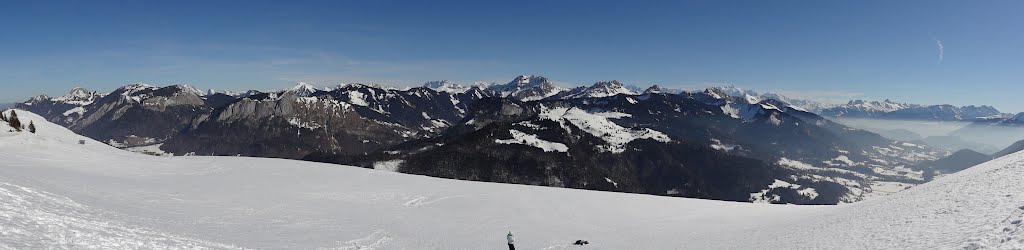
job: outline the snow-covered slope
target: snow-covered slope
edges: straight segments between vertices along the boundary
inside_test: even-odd
[[[37,134],[0,132],[0,234],[0,248],[161,248],[168,245],[184,248],[318,248],[343,249],[492,249],[505,247],[504,234],[514,231],[520,249],[567,249],[577,239],[590,241],[589,249],[875,248],[956,248],[978,246],[998,248],[1024,248],[1021,221],[1024,210],[1024,184],[1019,180],[1024,171],[1024,153],[1013,154],[889,196],[841,206],[805,206],[754,204],[441,179],[351,167],[287,160],[234,157],[154,157],[119,150],[74,134],[29,112],[18,112],[23,122],[33,120],[40,130]]]
[[[739,244],[765,244],[769,246],[815,246],[866,249],[890,248],[941,249],[961,248],[966,249],[990,248],[1003,249],[1024,249],[1024,226],[1021,222],[1024,217],[1024,185],[1020,178],[1024,172],[1024,154],[1017,153],[978,165],[958,173],[882,198],[821,210],[822,214],[813,216],[804,221],[775,228],[759,228],[750,230],[749,239]]]

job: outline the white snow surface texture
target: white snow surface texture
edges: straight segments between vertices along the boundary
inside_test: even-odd
[[[839,206],[807,206],[756,204],[441,179],[345,166],[288,160],[235,157],[157,157],[123,151],[77,135],[24,110],[18,113],[24,123],[33,120],[39,133],[13,133],[0,124],[0,232],[0,249],[78,248],[127,249],[178,248],[184,249],[279,248],[304,249],[502,249],[508,231],[514,232],[518,249],[751,249],[834,248],[847,249],[1024,248],[1021,221],[1024,211],[1024,154],[1013,154],[885,197]],[[575,247],[570,244],[579,239],[590,241],[586,247]]]

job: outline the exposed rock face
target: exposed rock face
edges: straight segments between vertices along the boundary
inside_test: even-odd
[[[657,94],[664,93],[664,92],[660,86],[658,85],[654,85],[650,87],[643,92],[645,94]]]
[[[312,153],[337,154],[362,154],[410,140],[436,136],[465,116],[467,106],[482,97],[478,92],[469,91],[456,94],[435,91],[427,88],[415,88],[408,90],[385,89],[366,85],[348,85],[329,91],[316,91],[311,93],[292,91],[259,94],[241,98],[213,111],[209,117],[202,117],[194,122],[195,128],[175,137],[163,146],[163,150],[179,154],[264,156],[290,158],[301,158]]]
[[[54,123],[66,126],[82,118],[87,111],[84,107],[89,105],[105,95],[82,88],[75,87],[66,95],[59,97],[53,98],[44,95],[36,96],[25,102],[16,104],[17,108],[27,110],[41,115],[45,117],[50,121]]]
[[[543,99],[555,95],[565,89],[555,85],[545,77],[529,75],[524,75],[517,77],[509,83],[502,85],[493,85],[488,87],[487,90],[496,92],[498,96],[508,98],[524,101],[530,101]]]
[[[187,86],[179,85],[164,87],[157,87],[141,84],[134,84],[120,88],[87,106],[90,111],[81,119],[70,125],[69,128],[98,140],[110,142],[115,145],[128,147],[159,143],[179,133],[188,127],[193,117],[209,113],[212,109],[201,96],[201,92]]]
[[[18,106],[44,116],[48,119],[89,137],[118,146],[128,147],[158,143],[184,130],[195,116],[212,111],[201,92],[187,85],[177,85],[160,88],[144,84],[132,84],[120,88],[109,94],[104,95],[77,88],[67,95],[59,98],[48,98],[38,97]]]

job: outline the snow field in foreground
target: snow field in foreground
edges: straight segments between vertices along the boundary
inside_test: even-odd
[[[1023,248],[1021,222],[1024,217],[1024,154],[1013,154],[885,197],[839,206],[802,206],[741,203],[517,185],[449,180],[344,166],[287,160],[237,157],[156,157],[119,150],[74,134],[27,112],[18,112],[24,123],[32,119],[40,130],[38,134],[0,132],[0,234],[0,248],[75,248],[85,246],[100,248],[236,248],[417,249],[492,249],[505,247],[504,234],[514,231],[520,249],[563,249],[580,239],[590,241],[589,249],[912,248]]]

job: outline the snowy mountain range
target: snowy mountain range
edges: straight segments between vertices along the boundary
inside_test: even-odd
[[[872,101],[854,100],[846,104],[820,110],[819,114],[826,116],[842,118],[869,118],[903,120],[959,121],[973,121],[977,119],[989,117],[999,116],[1004,115],[992,106],[963,106],[959,107],[951,105],[926,105],[899,103],[890,100],[880,101]]]
[[[896,142],[865,131],[848,128],[786,102],[733,89],[715,88],[692,92],[666,92],[656,86],[640,91],[613,80],[567,90],[540,76],[520,76],[505,84],[462,87],[447,81],[427,83],[426,87],[399,89],[357,84],[322,90],[303,83],[282,91],[252,91],[231,95],[179,85],[160,87],[134,83],[106,95],[96,94],[92,102],[71,102],[56,98],[34,98],[17,106],[89,137],[121,148],[144,148],[157,154],[250,156],[313,160],[449,178],[755,202],[831,204],[861,200],[896,186],[911,186],[930,180],[934,170],[915,167],[948,153],[919,145]],[[793,185],[772,185],[777,178]]]
[[[19,111],[19,118],[38,125],[38,133],[11,132],[0,122],[0,154],[4,155],[0,175],[0,249],[75,248],[331,249],[488,249],[505,247],[505,233],[515,232],[517,247],[525,249],[734,249],[753,248],[786,249],[810,248],[817,249],[1024,249],[1024,195],[1020,177],[1024,172],[1024,153],[1014,153],[914,187],[894,186],[892,195],[840,206],[806,206],[758,204],[452,180],[394,173],[384,166],[379,170],[279,159],[219,156],[211,157],[156,157],[119,150],[66,129],[30,112]],[[778,189],[812,195],[812,190],[783,176],[768,181],[766,194]],[[578,124],[585,115],[571,110],[556,116],[562,110],[552,107],[544,117],[555,119],[550,126]],[[508,143],[544,145],[525,137]],[[575,240],[588,240],[588,246],[572,246]],[[608,177],[623,186],[621,175]],[[650,174],[655,176],[673,173],[654,170]],[[560,153],[561,146],[546,147]],[[650,143],[661,143],[656,135]],[[600,117],[623,117],[607,114]]]
[[[588,87],[584,86],[573,88],[553,96],[552,98],[559,99],[597,98],[604,97],[613,96],[621,94],[628,95],[637,95],[638,93],[628,88],[620,82],[612,80],[614,81],[608,81],[598,82],[593,85]]]
[[[978,119],[999,118],[1009,116],[992,107],[983,105],[954,106],[946,104],[938,105],[926,105],[895,102],[891,100],[877,101],[851,100],[844,104],[832,104],[787,97],[783,95],[774,93],[760,93],[730,85],[713,88],[722,90],[724,94],[735,97],[746,98],[754,100],[774,100],[784,103],[789,106],[818,114],[824,117],[835,118],[860,118],[902,120],[945,121],[973,121]]]
[[[496,84],[487,87],[487,90],[495,92],[496,96],[524,101],[529,101],[540,100],[557,94],[566,89],[557,86],[546,78],[541,76],[525,75],[517,77],[507,84]]]
[[[36,96],[31,98],[26,102],[16,106],[32,105],[31,110],[45,111],[41,114],[54,119],[50,121],[60,124],[67,124],[81,118],[86,110],[83,107],[91,104],[98,99],[106,95],[100,93],[82,88],[74,88],[66,95],[59,97],[51,97],[44,95]]]

